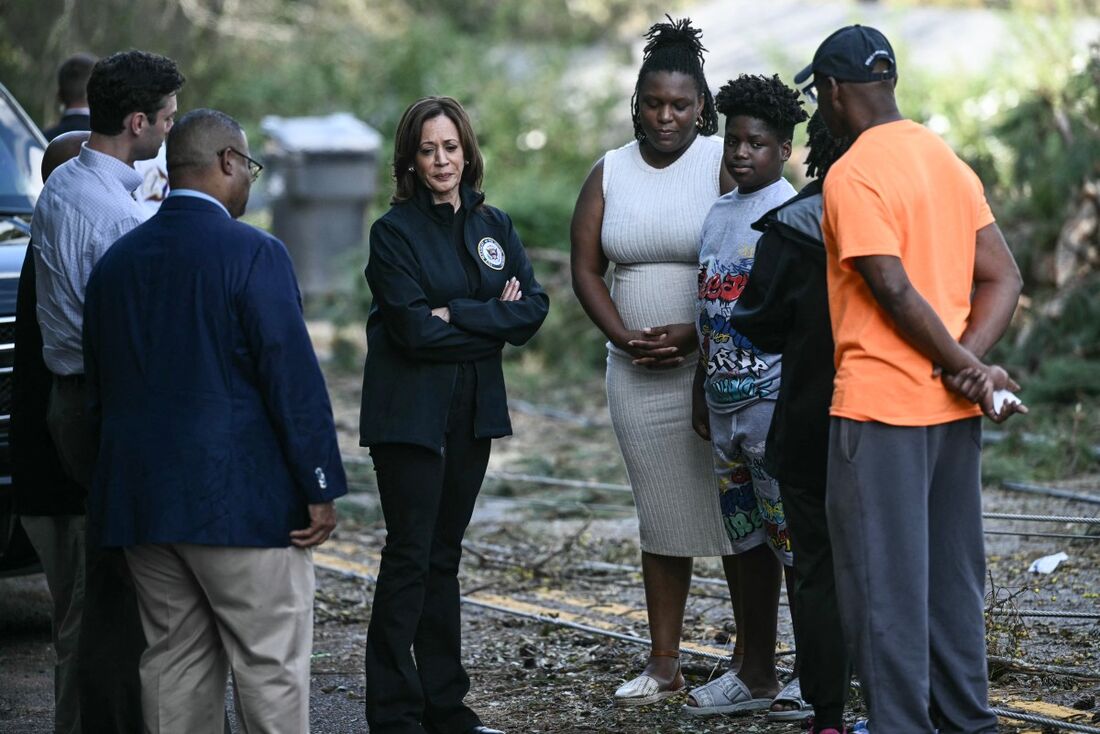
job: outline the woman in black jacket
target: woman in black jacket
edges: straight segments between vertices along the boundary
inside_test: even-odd
[[[371,448],[387,532],[373,605],[366,650],[367,717],[371,733],[492,734],[463,702],[470,683],[461,663],[458,570],[462,541],[488,462],[491,439],[511,434],[501,362],[503,344],[521,345],[533,336],[547,314],[548,302],[508,216],[482,202],[483,161],[469,119],[459,102],[447,97],[427,97],[408,107],[399,123],[394,146],[395,192],[390,210],[372,225],[366,277],[374,298],[367,321],[368,353],[365,366],[359,443]]]

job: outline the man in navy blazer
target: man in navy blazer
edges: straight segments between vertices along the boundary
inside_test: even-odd
[[[143,712],[149,732],[220,731],[227,671],[232,668],[244,728],[250,731],[307,733],[314,577],[310,548],[325,541],[336,524],[333,500],[347,491],[329,399],[303,320],[297,284],[285,246],[271,235],[235,220],[245,209],[251,183],[259,172],[239,123],[219,111],[195,110],[178,121],[167,140],[171,194],[154,217],[117,241],[100,261],[89,279],[84,312],[84,352],[92,415],[99,417],[100,449],[87,510],[102,546],[124,548],[134,577],[148,648],[141,661]]]

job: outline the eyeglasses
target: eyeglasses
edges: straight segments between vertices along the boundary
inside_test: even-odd
[[[263,169],[263,165],[254,159],[237,150],[233,146],[229,146],[217,152],[218,157],[223,155],[227,152],[231,152],[243,158],[247,161],[249,176],[251,182],[255,182]]]
[[[816,82],[812,82],[801,89],[801,91],[810,103],[816,105],[817,103]]]

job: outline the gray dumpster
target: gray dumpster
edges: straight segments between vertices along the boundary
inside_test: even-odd
[[[340,113],[321,117],[282,118],[268,115],[260,123],[266,137],[265,156],[267,192],[272,201],[272,226],[274,234],[287,244],[304,297],[311,298],[349,289],[355,280],[349,273],[362,268],[365,249],[361,250],[365,209],[374,192],[381,137],[376,130],[349,114]]]

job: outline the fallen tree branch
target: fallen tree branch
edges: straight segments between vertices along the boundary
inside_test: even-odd
[[[1100,680],[1100,671],[1094,671],[1082,668],[1035,663],[1027,661],[999,656],[989,655],[987,659],[989,663],[1014,672],[1048,674],[1087,680]]]

